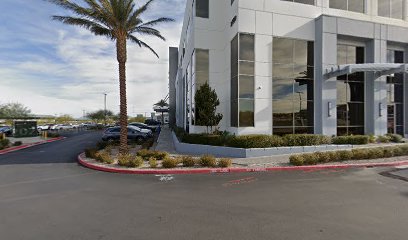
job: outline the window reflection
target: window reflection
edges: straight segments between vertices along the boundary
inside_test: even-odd
[[[280,135],[298,133],[313,133],[314,117],[314,63],[314,44],[312,42],[282,38],[273,38],[273,87],[272,92],[273,96],[273,118],[274,134]]]
[[[365,78],[365,74],[362,72],[348,75],[339,76],[336,83],[337,87],[337,135],[364,134],[364,121],[365,117],[364,115],[365,83],[364,85]],[[360,47],[345,45],[338,45],[338,55],[337,57],[339,65],[346,64],[364,63],[365,51],[364,47]]]
[[[387,100],[388,104],[387,109],[388,109],[387,116],[387,125],[388,133],[396,133],[402,135],[404,134],[403,124],[404,120],[404,95],[403,97],[404,89],[404,73],[397,73],[392,76],[387,76]],[[404,63],[404,51],[388,50],[387,53],[387,59],[389,63]]]
[[[205,18],[209,18],[209,0],[196,0],[196,16],[198,17]]]
[[[333,8],[338,9],[351,11],[355,12],[364,13],[365,7],[365,0],[330,0],[329,3],[330,8]]]

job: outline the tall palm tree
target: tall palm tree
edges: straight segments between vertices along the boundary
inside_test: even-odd
[[[146,43],[140,39],[140,35],[147,35],[157,37],[165,41],[165,39],[158,30],[153,27],[158,24],[173,21],[173,19],[162,17],[147,22],[143,22],[142,17],[154,0],[149,0],[139,8],[135,8],[135,0],[83,0],[83,7],[74,0],[47,0],[73,13],[75,16],[53,16],[52,18],[65,24],[78,26],[87,29],[96,35],[108,37],[112,41],[116,42],[116,46],[117,60],[119,64],[120,105],[120,124],[121,128],[120,137],[120,153],[128,153],[127,136],[127,123],[128,125],[127,112],[126,79],[127,43],[128,40],[135,43],[140,47],[149,49],[155,55],[159,57],[155,50]]]

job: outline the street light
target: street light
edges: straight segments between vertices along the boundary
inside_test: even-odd
[[[104,97],[104,121],[105,127],[107,125],[107,121],[106,117],[107,113],[107,108],[106,110],[107,106],[106,108],[107,93],[103,93]]]

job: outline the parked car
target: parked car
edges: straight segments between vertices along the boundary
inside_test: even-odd
[[[138,127],[142,129],[147,129],[153,131],[151,132],[156,132],[160,126],[160,125],[155,126],[151,125],[150,126],[146,124],[138,122],[132,122],[134,123],[130,123],[129,125]]]
[[[70,124],[58,124],[53,126],[52,125],[51,130],[64,130],[73,129],[73,126]]]
[[[128,139],[131,140],[142,141],[147,140],[147,139],[152,137],[152,131],[150,130],[145,129],[141,129],[137,127],[132,126],[128,126],[127,128],[128,132]],[[105,130],[102,136],[102,140],[105,141],[116,141],[120,139],[120,132],[121,128],[119,127],[113,127]]]
[[[4,134],[9,137],[12,136],[13,132],[13,129],[9,126],[0,126],[0,134]]]
[[[44,125],[41,125],[37,126],[37,130],[39,131],[43,131],[50,130],[52,126],[55,126],[52,124],[48,124]]]
[[[159,121],[153,120],[155,119],[147,119],[145,120],[145,124],[146,124],[150,126],[154,126],[161,125],[161,122]]]

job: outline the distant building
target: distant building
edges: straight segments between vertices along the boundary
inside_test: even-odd
[[[224,115],[219,128],[237,134],[275,134],[312,133],[330,135],[399,133],[405,136],[408,132],[408,84],[406,84],[408,68],[408,0],[194,0],[187,0],[181,39],[177,55],[174,49],[170,49],[170,89],[176,92],[170,95],[170,102],[175,106],[175,119],[177,126],[187,129],[192,133],[203,132],[206,128],[196,125],[194,95],[198,88],[207,81],[216,91],[221,101],[218,111]]]

